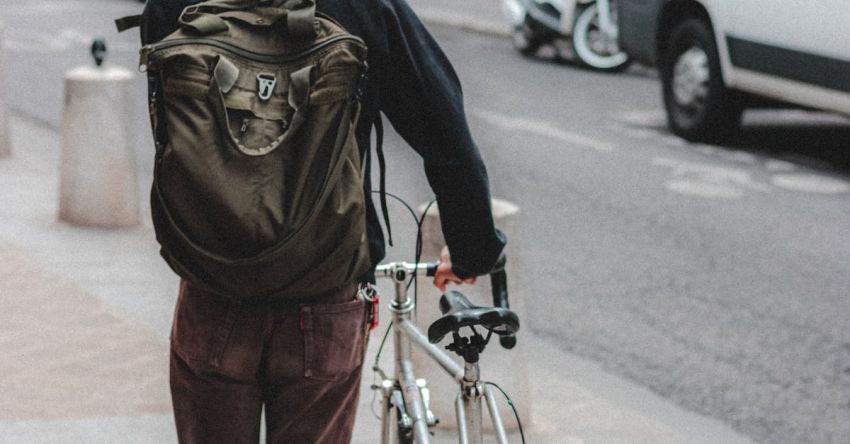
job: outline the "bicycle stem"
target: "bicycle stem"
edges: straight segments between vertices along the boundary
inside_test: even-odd
[[[375,272],[376,277],[382,277],[389,278],[397,284],[402,283],[406,283],[407,279],[414,273],[418,276],[424,276],[433,277],[440,263],[440,261],[429,263],[420,263],[416,264],[405,262],[396,262],[377,266]]]
[[[399,327],[394,330],[394,337],[396,374],[399,379],[398,383],[403,394],[405,408],[413,423],[414,438],[417,443],[429,444],[429,437],[426,410],[413,370],[412,357],[412,345],[403,328],[404,325],[411,325],[411,319],[416,303],[408,297],[407,286],[407,277],[409,273],[419,273],[421,268],[415,265],[404,263],[397,263],[385,268],[385,276],[391,277],[395,285],[395,298],[390,306],[390,310],[393,314],[393,322]],[[429,267],[422,267],[421,272],[427,273]]]

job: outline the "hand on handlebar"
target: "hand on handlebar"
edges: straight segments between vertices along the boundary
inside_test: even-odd
[[[444,247],[441,252],[440,263],[435,274],[433,283],[441,292],[445,292],[447,283],[462,284],[473,284],[477,281],[475,277],[463,280],[458,277],[452,270],[452,264],[450,254],[448,247]]]

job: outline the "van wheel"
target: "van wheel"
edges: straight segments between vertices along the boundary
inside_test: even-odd
[[[671,33],[661,58],[660,71],[662,82],[664,104],[667,112],[668,124],[674,133],[688,140],[697,141],[719,141],[726,140],[738,134],[740,129],[743,104],[739,97],[724,86],[722,77],[718,52],[714,36],[709,24],[700,19],[688,19],[677,25]]]

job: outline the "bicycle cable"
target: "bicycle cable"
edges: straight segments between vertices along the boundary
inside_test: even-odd
[[[386,195],[401,203],[408,211],[413,218],[417,228],[416,242],[415,247],[414,262],[418,263],[421,258],[422,249],[423,245],[422,240],[422,226],[424,219],[431,207],[437,200],[433,199],[426,205],[421,217],[417,217],[415,212],[412,207],[402,198],[392,193],[385,192]],[[384,334],[373,365],[377,366],[383,350],[384,345],[392,327],[392,322],[390,321]],[[411,279],[408,281],[407,286],[408,290],[413,284],[414,294],[414,307],[418,300],[418,286],[415,285],[417,277],[417,273],[412,273]],[[373,191],[373,195],[379,192]]]
[[[520,434],[522,443],[524,444],[526,443],[523,429],[520,417],[514,404],[510,396],[497,384],[493,382],[487,381],[482,381],[486,384],[496,387],[505,397],[514,414],[517,421],[518,427]]]
[[[416,242],[414,256],[414,263],[420,262],[422,247],[422,224],[427,213],[436,200],[432,199],[427,205],[421,217],[417,218],[416,214],[412,207],[402,198],[392,193],[384,192],[385,196],[389,196],[402,204],[408,211],[413,218],[417,228]],[[384,346],[392,328],[392,321],[389,321],[387,328],[384,333],[376,355],[373,367],[378,367]],[[411,278],[406,287],[409,289],[411,285],[414,285],[414,304],[416,304],[418,297],[417,291],[419,287],[415,285],[417,274],[413,273]],[[373,398],[370,406],[373,414],[376,418],[380,419],[379,415],[375,412],[374,405],[376,398],[377,392],[373,391]],[[379,194],[379,191],[373,191],[372,194]]]

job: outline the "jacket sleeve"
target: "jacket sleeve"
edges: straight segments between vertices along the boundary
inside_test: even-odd
[[[190,5],[198,3],[203,0],[148,0],[145,5],[141,30],[141,40],[143,45],[157,42],[176,30],[178,26],[178,20],[184,8]]]
[[[378,73],[378,84],[381,109],[397,132],[423,157],[426,176],[436,196],[441,216],[442,230],[451,253],[455,273],[462,278],[485,274],[491,270],[506,243],[506,237],[495,228],[491,207],[487,172],[470,132],[464,112],[462,91],[458,77],[446,56],[415,14],[404,0],[384,0],[383,18],[388,40]]]

